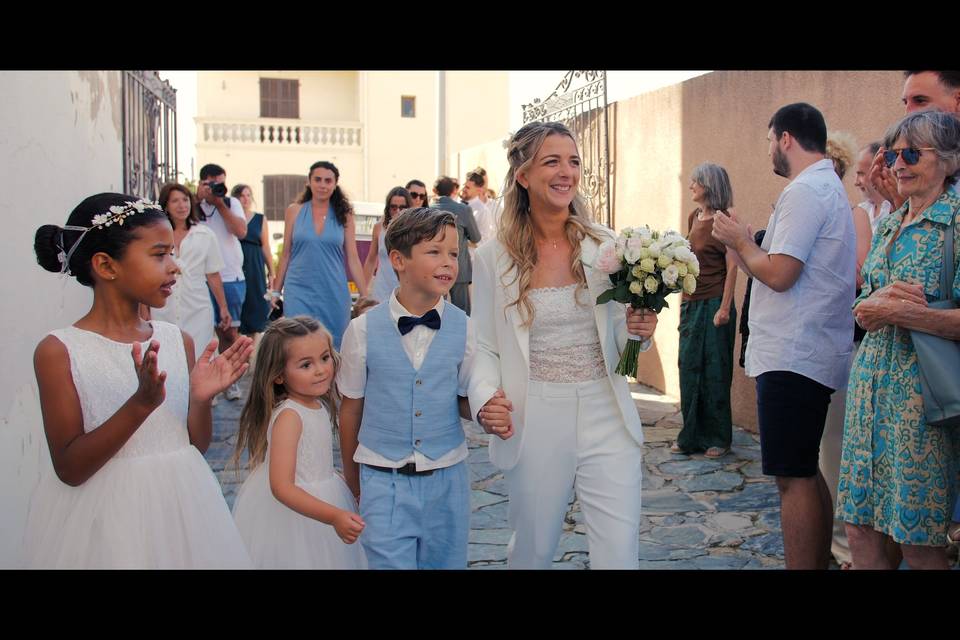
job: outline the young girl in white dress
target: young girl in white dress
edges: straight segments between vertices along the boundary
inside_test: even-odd
[[[332,439],[337,422],[337,392],[335,384],[339,360],[330,334],[317,320],[303,315],[276,320],[265,330],[258,349],[249,397],[240,417],[240,431],[233,462],[238,465],[244,449],[248,452],[252,470],[238,493],[232,513],[256,568],[315,569],[366,569],[366,557],[357,540],[364,526],[351,491],[333,466]]]
[[[41,267],[72,276],[94,291],[92,310],[71,326],[53,332],[39,343],[34,358],[44,424],[53,470],[43,475],[31,501],[23,553],[25,566],[52,568],[250,568],[250,561],[216,479],[202,455],[210,443],[212,430],[211,399],[243,374],[252,351],[251,340],[244,339],[212,361],[217,342],[212,340],[195,363],[192,337],[169,323],[140,319],[139,304],[161,308],[172,291],[178,270],[172,256],[174,241],[171,225],[157,205],[125,194],[104,193],[87,198],[73,210],[64,228],[46,224],[36,232],[35,249]]]

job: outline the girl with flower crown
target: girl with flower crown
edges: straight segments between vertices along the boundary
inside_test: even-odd
[[[202,456],[212,437],[211,399],[244,373],[252,348],[250,338],[242,338],[213,361],[217,343],[211,340],[197,361],[191,337],[167,322],[142,320],[138,306],[163,307],[175,284],[178,268],[173,259],[174,239],[171,225],[158,205],[123,194],[103,193],[85,199],[71,213],[66,226],[44,225],[36,232],[35,249],[41,267],[72,276],[94,291],[92,310],[70,326],[53,332],[40,342],[34,356],[44,427],[53,468],[45,471],[31,501],[22,559],[27,567],[72,568],[249,568],[250,561],[215,477]]]

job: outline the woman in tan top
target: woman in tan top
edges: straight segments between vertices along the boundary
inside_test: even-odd
[[[703,163],[694,169],[690,189],[698,208],[690,214],[688,221],[688,238],[700,264],[695,294],[683,296],[680,319],[679,365],[683,427],[671,450],[678,453],[704,452],[706,457],[719,458],[729,452],[732,436],[732,422],[730,396],[736,321],[736,309],[732,303],[737,267],[721,242],[712,237],[714,215],[728,215],[732,202],[732,188],[726,171],[716,164]]]

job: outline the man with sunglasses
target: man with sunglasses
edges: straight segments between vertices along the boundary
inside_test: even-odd
[[[934,109],[950,113],[960,118],[960,71],[908,70],[904,72],[905,82],[901,99],[905,107],[905,113]],[[875,157],[869,176],[875,188],[884,198],[892,203],[891,209],[896,211],[907,199],[899,194],[896,180],[891,169],[897,158],[882,148]],[[914,165],[919,161],[919,150],[910,150],[903,157],[905,164]],[[949,189],[957,190],[956,184]]]
[[[853,332],[853,315],[849,312],[855,298],[856,238],[846,192],[826,154],[827,126],[821,113],[809,104],[798,103],[779,108],[768,125],[769,152],[775,173],[791,181],[781,193],[759,248],[753,240],[752,230],[734,217],[717,216],[712,234],[732,250],[754,282],[751,295],[746,374],[757,379],[757,397],[763,474],[775,476],[780,500],[786,569],[827,569],[829,562],[833,520],[831,495],[819,468],[819,448],[831,394],[845,384],[849,371]]]

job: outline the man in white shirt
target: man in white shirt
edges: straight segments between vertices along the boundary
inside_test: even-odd
[[[217,164],[206,164],[201,169],[197,195],[203,216],[201,222],[209,227],[217,237],[225,266],[220,273],[228,309],[221,309],[211,293],[216,331],[220,341],[219,348],[221,353],[230,347],[237,338],[242,306],[246,292],[246,286],[243,270],[243,253],[239,240],[246,236],[247,228],[246,218],[241,203],[235,198],[226,197],[225,170]],[[235,400],[241,397],[238,383],[234,382],[224,393],[226,399]]]
[[[791,180],[779,197],[760,248],[754,243],[751,229],[734,218],[717,217],[712,234],[731,249],[754,281],[750,309],[750,335],[746,355],[746,374],[757,379],[757,396],[763,472],[776,477],[780,498],[786,569],[827,569],[832,535],[832,500],[827,486],[818,468],[820,443],[831,393],[842,386],[848,376],[853,330],[851,307],[855,298],[856,240],[847,196],[830,160],[825,158],[827,127],[821,112],[807,103],[796,103],[780,108],[768,124],[769,151],[775,173]]]
[[[478,247],[495,238],[497,233],[497,222],[495,218],[495,200],[489,199],[486,192],[486,173],[483,169],[479,168],[468,173],[463,191],[468,205],[472,208],[481,237],[480,241],[475,245]],[[471,259],[474,255],[474,247],[471,247]]]

